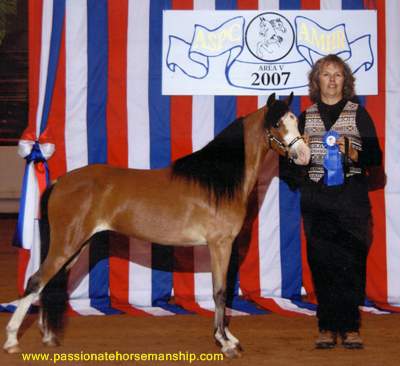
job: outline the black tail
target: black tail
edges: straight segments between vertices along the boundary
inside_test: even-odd
[[[43,319],[46,327],[51,331],[56,332],[62,329],[64,324],[63,320],[68,298],[67,291],[67,273],[64,266],[48,283],[44,288],[40,295],[41,304],[43,313]],[[40,226],[41,248],[41,262],[43,262],[47,255],[49,250],[50,240],[50,229],[48,215],[48,201],[54,186],[53,184],[43,193],[41,201],[41,215]]]

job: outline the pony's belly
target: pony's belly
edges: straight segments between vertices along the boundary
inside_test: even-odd
[[[182,231],[182,242],[188,244],[181,244],[184,245],[197,246],[202,245],[206,245],[207,241],[204,235],[202,235],[203,232],[202,227],[193,228],[195,227],[191,228],[187,228],[187,229]]]
[[[182,227],[177,228],[169,227],[168,229],[160,227],[145,228],[143,227],[135,227],[133,231],[132,228],[126,228],[126,230],[119,230],[115,228],[109,228],[122,234],[142,240],[150,242],[158,243],[162,245],[185,246],[196,246],[207,245],[207,241],[205,237],[198,231],[194,229],[190,230],[186,229],[185,231]]]
[[[164,235],[159,237],[155,237],[150,241],[154,242],[167,245],[180,246],[198,246],[207,245],[207,242],[205,238],[199,237],[190,237],[183,235],[182,236],[178,235],[172,237],[169,235]]]
[[[194,241],[181,239],[183,240],[177,240],[176,238],[172,239],[164,238],[166,237],[160,238],[153,238],[149,240],[148,236],[147,238],[137,238],[139,239],[154,243],[157,243],[161,245],[182,246],[186,247],[199,246],[203,246],[207,245],[207,242],[202,240]]]
[[[203,240],[205,241],[193,241],[185,243],[177,244],[175,245],[182,246],[202,246],[207,245],[207,241]]]
[[[207,245],[207,243],[206,241],[202,242],[193,242],[195,241],[187,242],[174,242],[176,241],[168,243],[164,242],[163,244],[167,245],[178,246],[188,247],[199,246],[203,246]]]

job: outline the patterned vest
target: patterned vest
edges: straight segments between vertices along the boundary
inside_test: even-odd
[[[313,104],[306,112],[305,127],[304,133],[309,135],[309,143],[311,151],[311,159],[310,168],[308,174],[310,179],[315,182],[317,182],[324,176],[323,160],[326,153],[326,149],[323,145],[323,135],[327,132],[318,110],[317,104]],[[342,111],[337,120],[330,129],[337,132],[341,136],[347,136],[356,150],[360,151],[362,150],[362,146],[360,134],[356,125],[356,115],[358,104],[348,101]],[[361,169],[355,166],[352,161],[348,158],[346,177],[361,173]]]

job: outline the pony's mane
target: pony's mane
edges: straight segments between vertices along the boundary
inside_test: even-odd
[[[233,199],[237,191],[241,186],[244,180],[245,162],[244,133],[243,118],[239,118],[233,122],[204,147],[200,150],[176,160],[172,166],[172,176],[182,178],[188,181],[197,183],[208,191],[215,199],[217,204],[222,198]]]

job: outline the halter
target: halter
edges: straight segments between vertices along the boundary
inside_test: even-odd
[[[288,157],[290,148],[303,138],[302,136],[297,136],[287,145],[272,132],[274,130],[278,130],[282,124],[283,118],[290,110],[289,107],[291,103],[293,96],[293,91],[287,100],[283,101],[276,101],[274,93],[269,96],[267,103],[267,112],[265,116],[265,120],[272,121],[277,121],[277,123],[268,126],[265,130],[266,134],[267,143],[270,147],[281,155]]]
[[[288,155],[290,148],[300,140],[304,140],[302,136],[298,136],[296,137],[287,145],[271,133],[271,129],[268,129],[267,131],[266,129],[267,139],[269,146],[280,154],[286,157],[288,157]],[[280,121],[275,128],[274,126],[274,130],[275,129],[279,128],[280,124]],[[275,149],[274,146],[278,146],[278,150]]]

